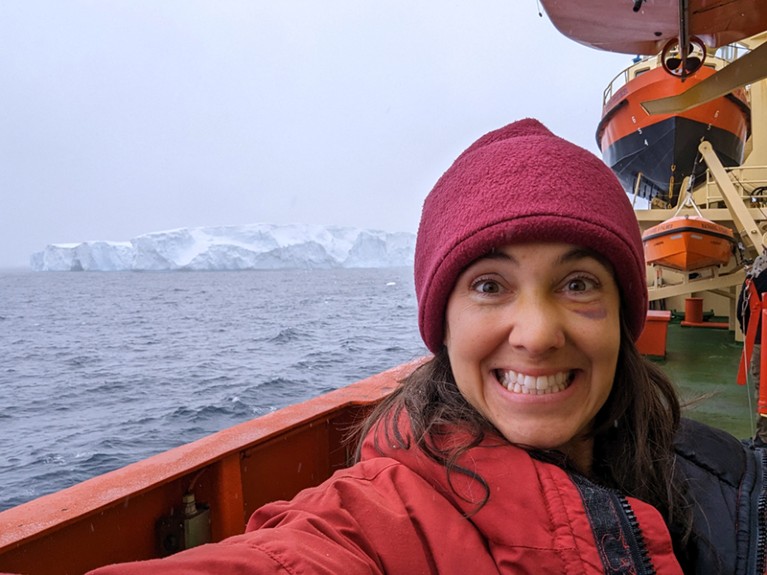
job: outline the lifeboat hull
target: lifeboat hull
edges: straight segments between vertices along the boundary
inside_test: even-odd
[[[632,133],[606,147],[603,153],[603,158],[617,176],[627,193],[634,194],[637,177],[641,174],[637,191],[639,196],[649,200],[658,197],[669,205],[676,205],[680,194],[682,182],[686,176],[693,175],[698,182],[704,177],[706,166],[704,162],[696,161],[699,143],[704,139],[710,143],[725,167],[737,166],[743,161],[744,141],[728,130],[707,125],[686,118],[674,117],[646,126],[643,130]]]
[[[697,158],[699,144],[703,139],[710,143],[725,167],[742,164],[750,119],[750,112],[742,89],[677,115],[648,115],[641,106],[642,102],[674,95],[714,74],[714,70],[704,66],[684,82],[668,74],[660,67],[650,69],[634,78],[621,87],[605,105],[596,136],[604,160],[616,174],[627,192],[631,194],[637,191],[639,196],[651,201],[657,197],[668,205],[676,205],[684,178],[691,175],[701,179],[707,166]]]
[[[646,261],[650,264],[686,272],[723,265],[729,261],[735,241],[733,233],[729,228],[699,217],[678,216],[650,228],[642,234]]]

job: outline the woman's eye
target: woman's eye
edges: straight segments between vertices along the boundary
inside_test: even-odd
[[[566,290],[573,292],[583,292],[598,287],[598,283],[595,279],[588,277],[576,277],[568,280],[566,284]]]
[[[472,289],[477,292],[484,294],[496,294],[501,292],[501,288],[500,284],[496,281],[487,279],[482,279],[477,281],[473,284]]]

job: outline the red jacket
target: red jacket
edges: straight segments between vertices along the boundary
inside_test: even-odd
[[[634,572],[624,564],[637,549],[628,549],[626,534],[612,531],[602,512],[609,507],[601,497],[607,490],[578,488],[568,474],[556,466],[535,460],[522,449],[492,440],[468,451],[458,463],[481,474],[489,486],[489,501],[479,511],[467,518],[485,492],[465,475],[453,474],[451,490],[444,467],[426,458],[417,448],[399,449],[390,445],[379,455],[369,438],[364,447],[362,462],[338,472],[320,486],[303,491],[291,501],[270,503],[253,514],[243,535],[185,551],[165,559],[111,566],[91,572],[100,575],[151,573],[178,574],[210,573],[231,574],[259,573],[348,575],[377,573],[406,574],[575,573],[601,575],[608,572],[605,563],[620,561],[615,572]],[[655,573],[681,574],[664,521],[654,508],[637,500],[629,499]],[[598,504],[586,509],[583,501],[590,498]],[[595,528],[601,545],[596,545]]]

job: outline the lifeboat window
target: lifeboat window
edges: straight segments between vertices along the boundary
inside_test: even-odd
[[[649,71],[650,68],[649,67],[645,67],[645,68],[635,70],[634,73],[634,77],[637,77],[646,72]]]

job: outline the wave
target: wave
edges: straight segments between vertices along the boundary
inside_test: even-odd
[[[285,344],[300,341],[306,337],[307,333],[295,328],[286,328],[280,330],[278,334],[267,339],[268,343],[279,344]]]
[[[275,271],[267,273],[230,274],[184,273],[25,275],[3,294],[10,313],[4,313],[0,345],[8,354],[0,376],[0,474],[3,478],[0,510],[93,476],[352,382],[426,353],[417,332],[415,301],[408,270],[367,270]],[[390,280],[397,284],[381,289]]]

